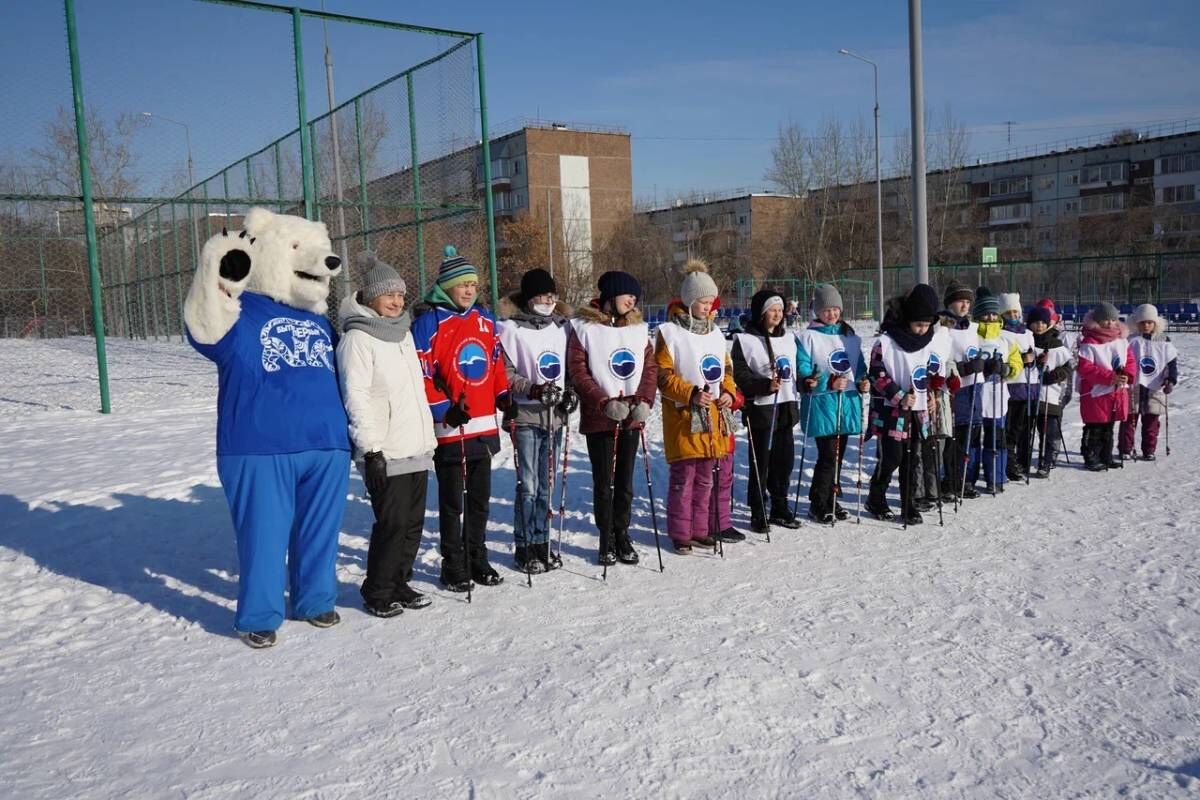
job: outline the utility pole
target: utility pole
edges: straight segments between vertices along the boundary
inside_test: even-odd
[[[929,284],[926,202],[926,172],[924,120],[922,47],[921,0],[909,0],[910,78],[912,141],[912,211],[913,265],[916,271],[917,282]]]

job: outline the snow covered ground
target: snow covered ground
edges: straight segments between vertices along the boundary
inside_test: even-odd
[[[477,590],[474,605],[437,588],[436,519],[431,495],[417,585],[435,596],[434,606],[387,621],[366,616],[357,604],[372,514],[353,476],[339,555],[342,625],[326,631],[286,622],[276,649],[253,652],[230,635],[237,574],[232,532],[214,464],[215,373],[181,343],[110,342],[114,415],[98,415],[91,341],[0,341],[0,581],[8,592],[0,618],[0,797],[722,797],[1185,797],[1200,791],[1200,494],[1194,463],[1200,440],[1200,399],[1188,379],[1200,368],[1200,338],[1180,335],[1184,383],[1173,399],[1172,457],[1097,476],[1063,467],[1049,480],[946,511],[946,524],[908,529],[874,522],[783,532],[725,548],[725,557],[663,555],[667,571],[658,574],[647,504],[636,501],[634,534],[644,559],[638,568],[615,566],[601,583],[594,556],[587,460],[581,437],[573,436],[563,571],[536,577],[531,590],[510,566],[513,472],[508,448],[495,460],[492,555],[507,583]],[[666,480],[656,422],[649,433],[661,516]],[[1075,463],[1080,424],[1073,405],[1065,434]],[[852,449],[845,479],[853,505],[856,453]]]

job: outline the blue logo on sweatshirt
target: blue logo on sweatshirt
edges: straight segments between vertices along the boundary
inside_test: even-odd
[[[722,378],[723,372],[723,365],[720,359],[716,356],[712,354],[708,354],[702,357],[700,364],[700,369],[703,377],[706,382],[711,383],[717,382]]]
[[[851,362],[849,356],[844,350],[838,349],[831,353],[828,359],[829,366],[832,372],[838,375],[844,375],[851,370]]]
[[[1142,374],[1147,376],[1154,375],[1157,371],[1157,364],[1155,359],[1151,356],[1143,356],[1138,363]]]
[[[942,366],[940,358],[937,354],[930,353],[927,366],[929,375],[934,376],[940,375],[941,366]]]
[[[790,359],[786,356],[777,356],[775,360],[775,368],[778,379],[783,382],[787,382],[792,380],[792,367]]]
[[[966,348],[965,355],[967,360],[972,360],[980,355],[980,348],[975,345],[970,345]]]
[[[537,361],[537,370],[540,377],[544,380],[550,382],[556,381],[562,375],[562,364],[558,354],[552,351],[545,351],[538,356]]]
[[[465,381],[472,383],[480,382],[486,375],[488,370],[488,359],[486,351],[478,342],[468,341],[459,349],[456,360],[458,371]]]
[[[913,369],[911,376],[914,390],[920,393],[925,392],[927,388],[929,375],[926,366],[920,365]]]
[[[635,354],[627,348],[619,348],[610,355],[609,362],[610,369],[613,375],[622,381],[627,380],[633,376],[637,368],[637,360]]]

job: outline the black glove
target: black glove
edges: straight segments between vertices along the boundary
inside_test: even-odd
[[[570,387],[566,387],[563,391],[562,398],[558,404],[558,408],[564,415],[569,415],[577,409],[579,404],[579,399],[577,393]]]
[[[552,383],[547,383],[538,385],[539,392],[535,399],[539,399],[544,406],[549,407],[557,405],[561,399],[563,390],[558,384]],[[534,397],[531,390],[530,398]]]
[[[1039,367],[1045,368],[1047,361],[1048,355],[1048,351],[1043,351],[1036,357],[1036,362]]]
[[[470,421],[471,417],[464,397],[460,399],[446,411],[443,420],[443,424],[449,427],[456,428],[464,426]]]
[[[982,374],[986,377],[990,377],[997,373],[1000,363],[997,359],[990,358],[983,361]]]
[[[984,364],[984,358],[977,356],[974,358],[962,361],[959,365],[959,371],[960,375],[964,376],[976,374],[982,371]]]
[[[375,451],[364,454],[364,483],[370,496],[378,501],[386,487],[387,479],[387,469],[386,460],[381,451]]]

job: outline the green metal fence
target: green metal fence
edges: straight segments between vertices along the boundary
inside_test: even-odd
[[[95,338],[101,412],[111,408],[105,335],[155,339],[183,338],[182,305],[204,241],[223,227],[238,228],[248,208],[257,205],[326,222],[336,250],[352,264],[355,254],[370,247],[399,269],[413,294],[425,291],[446,243],[489,268],[489,283],[495,299],[495,255],[483,35],[241,0],[175,0],[147,5],[104,0],[85,4],[64,0],[56,14],[46,14],[48,4],[0,9],[0,23],[40,47],[66,23],[64,46],[55,54],[29,50],[27,60],[45,64],[2,82],[0,102],[21,112],[0,120],[0,337],[89,335]],[[331,54],[371,63],[376,78],[364,81],[359,66],[352,81],[366,87],[335,102]],[[330,300],[332,310],[357,278],[348,266]],[[179,32],[163,40],[137,35],[143,27]],[[151,68],[131,74],[130,59],[149,62]]]

